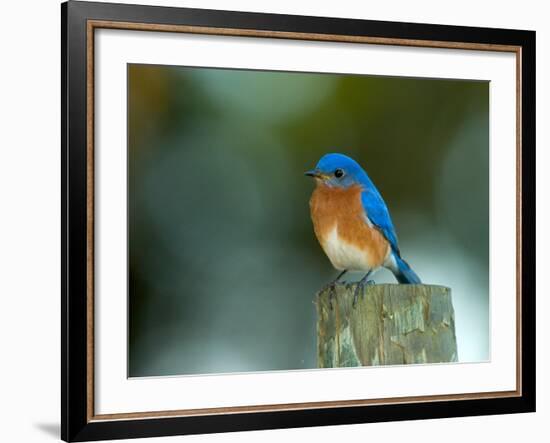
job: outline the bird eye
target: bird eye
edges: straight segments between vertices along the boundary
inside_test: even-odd
[[[340,178],[343,177],[344,173],[345,172],[341,169],[336,169],[334,173],[334,174],[336,178]]]

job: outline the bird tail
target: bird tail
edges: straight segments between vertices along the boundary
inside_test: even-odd
[[[404,284],[421,284],[421,281],[417,274],[413,271],[406,261],[401,258],[398,253],[393,252],[393,257],[395,261],[395,265],[391,269],[399,283]]]

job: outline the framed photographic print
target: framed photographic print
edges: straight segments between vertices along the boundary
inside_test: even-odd
[[[62,8],[62,439],[76,441],[312,426],[535,411],[535,32],[525,31],[69,1]]]

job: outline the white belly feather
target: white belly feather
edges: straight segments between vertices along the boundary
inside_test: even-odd
[[[333,266],[339,270],[343,270],[367,272],[372,269],[367,253],[341,239],[338,234],[337,224],[334,227],[324,239],[323,247]]]

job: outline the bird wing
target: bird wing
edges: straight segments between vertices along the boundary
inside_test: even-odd
[[[397,237],[389,212],[385,203],[378,191],[373,186],[362,191],[361,196],[362,203],[366,216],[371,223],[381,231],[384,236],[389,242],[393,250],[400,255]]]

